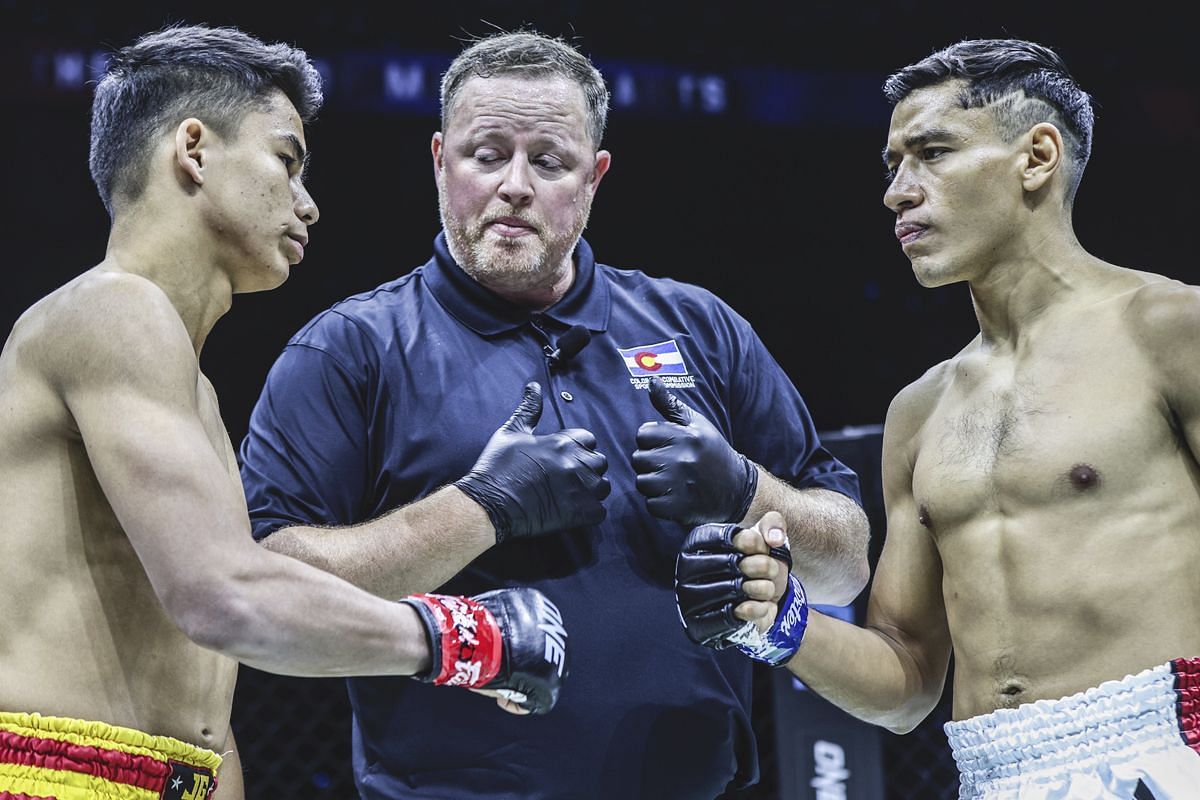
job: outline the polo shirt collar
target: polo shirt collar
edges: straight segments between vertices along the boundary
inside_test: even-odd
[[[565,295],[553,306],[542,312],[533,312],[509,301],[475,281],[460,268],[450,255],[443,230],[434,240],[434,257],[427,263],[422,271],[426,286],[447,312],[480,335],[489,336],[515,329],[529,322],[535,315],[552,319],[566,327],[581,323],[594,333],[606,330],[609,318],[611,298],[607,281],[597,276],[593,252],[585,240],[581,237],[574,250],[575,279]]]

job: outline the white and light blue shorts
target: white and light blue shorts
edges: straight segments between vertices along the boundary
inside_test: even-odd
[[[1200,796],[1200,659],[1179,659],[1059,700],[1043,700],[947,724],[945,728],[960,774],[960,800],[1197,800]]]

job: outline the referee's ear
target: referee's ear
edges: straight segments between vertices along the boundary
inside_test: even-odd
[[[444,166],[443,148],[444,144],[444,139],[442,131],[435,131],[432,137],[431,146],[431,152],[433,161],[435,181],[438,178]]]
[[[606,150],[598,150],[595,155],[592,174],[589,177],[589,184],[590,192],[594,195],[602,179],[607,172],[611,164],[611,154]]]

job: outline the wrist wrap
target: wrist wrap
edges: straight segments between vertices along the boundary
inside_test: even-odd
[[[739,651],[751,658],[774,667],[783,664],[793,656],[800,646],[806,629],[808,614],[808,606],[803,586],[795,575],[789,574],[788,588],[780,603],[780,610],[772,627],[761,634],[754,623],[748,622],[727,637]]]
[[[503,655],[503,634],[491,612],[479,602],[467,597],[432,594],[414,594],[400,601],[410,605],[417,611],[425,626],[431,649],[431,669],[429,673],[413,677],[424,682],[469,688],[479,688],[491,681],[500,671]]]

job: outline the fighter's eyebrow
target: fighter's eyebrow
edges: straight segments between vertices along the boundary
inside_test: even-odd
[[[910,135],[904,139],[903,146],[905,150],[911,150],[918,149],[932,141],[937,140],[958,139],[958,135],[948,129],[938,128],[933,128]],[[899,157],[897,152],[885,146],[882,152],[882,156],[885,166],[889,166]]]
[[[306,150],[296,135],[291,133],[287,133],[282,136],[291,145],[297,160],[301,162],[302,166],[301,171],[301,179],[306,177],[310,160],[310,155]]]

